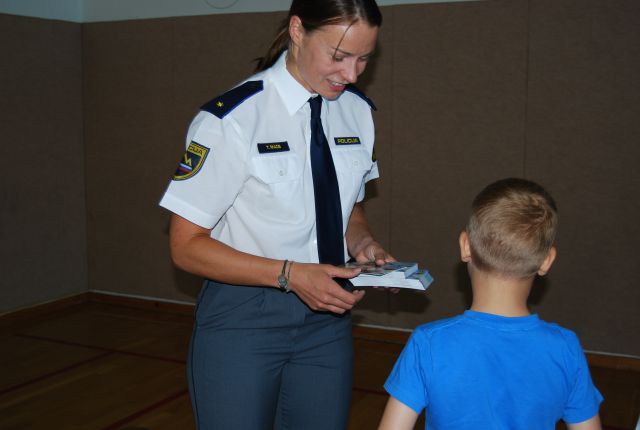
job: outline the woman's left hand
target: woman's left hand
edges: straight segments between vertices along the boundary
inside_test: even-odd
[[[364,262],[375,261],[376,265],[382,265],[387,262],[394,261],[396,260],[388,253],[385,250],[377,241],[371,239],[370,241],[360,248],[359,252],[353,255],[357,262]]]

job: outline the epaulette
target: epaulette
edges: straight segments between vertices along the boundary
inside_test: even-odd
[[[369,104],[369,106],[374,110],[378,110],[372,100],[367,97],[363,92],[353,85],[352,84],[348,84],[345,88],[346,91],[349,91],[357,95]]]
[[[221,119],[247,99],[263,90],[263,81],[248,81],[234,88],[206,103],[199,109],[209,112]]]

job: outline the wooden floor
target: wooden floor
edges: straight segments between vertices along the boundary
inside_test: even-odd
[[[185,378],[185,358],[193,319],[188,315],[89,301],[42,313],[38,312],[0,318],[0,343],[2,350],[0,361],[0,429],[5,430],[77,430],[169,430],[194,428]],[[355,343],[355,376],[349,430],[370,430],[376,428],[387,398],[382,385],[406,339],[406,334],[357,327],[354,331]],[[635,420],[633,416],[640,408],[640,381],[638,369],[619,369],[594,370],[595,381],[607,399],[636,409],[625,413],[626,407],[611,408],[611,413],[604,411],[605,423],[613,429],[631,429]],[[415,429],[425,428],[422,416]]]

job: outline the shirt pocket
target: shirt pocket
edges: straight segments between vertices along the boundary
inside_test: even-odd
[[[373,162],[370,155],[363,149],[359,148],[355,149],[337,149],[332,152],[332,155],[337,174],[350,175],[354,175],[358,177],[363,178],[366,173],[371,170]]]
[[[341,200],[344,208],[349,208],[354,205],[364,186],[365,178],[368,172],[372,169],[373,163],[371,156],[363,148],[345,149],[335,149],[332,155],[340,188]]]
[[[297,154],[293,153],[286,153],[284,154],[277,154],[261,155],[253,157],[251,161],[254,175],[258,180],[266,184],[274,184],[297,180],[301,176],[302,170],[301,161]]]

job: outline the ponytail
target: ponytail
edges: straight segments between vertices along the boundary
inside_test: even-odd
[[[274,40],[268,50],[265,56],[256,59],[257,63],[255,71],[257,72],[265,70],[269,68],[277,61],[280,56],[289,46],[290,41],[289,28],[289,18],[286,18],[281,25],[279,30]]]

